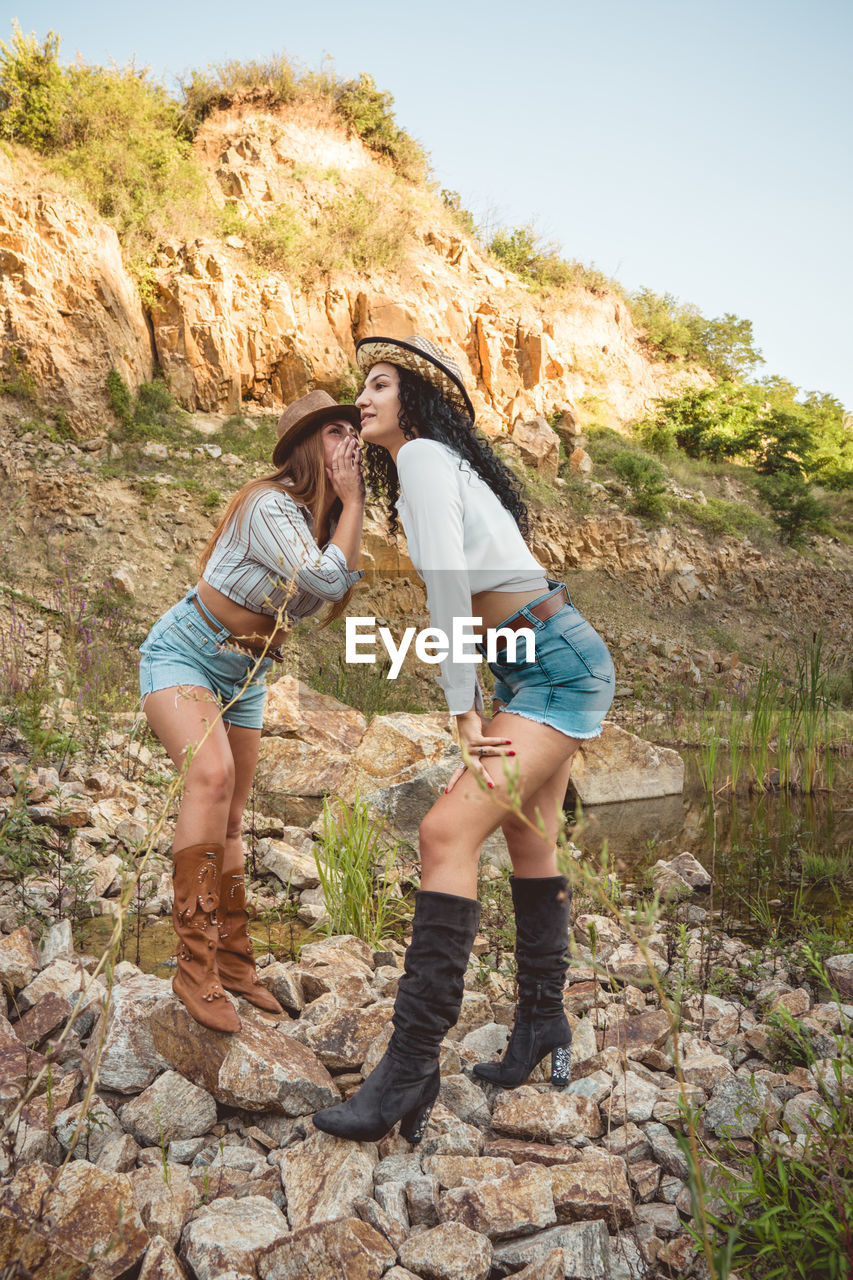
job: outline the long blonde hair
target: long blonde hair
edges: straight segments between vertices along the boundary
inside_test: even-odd
[[[217,542],[231,523],[240,519],[243,510],[252,496],[264,489],[282,488],[300,505],[307,507],[313,517],[315,541],[321,546],[329,539],[331,526],[337,522],[342,510],[340,498],[335,497],[322,526],[320,522],[328,496],[328,481],[325,468],[325,456],[320,426],[308,436],[293,445],[286,460],[274,473],[247,483],[232,498],[199,557],[199,571],[202,576]],[[339,601],[333,602],[320,624],[325,627],[344,612],[352,593],[352,586]]]

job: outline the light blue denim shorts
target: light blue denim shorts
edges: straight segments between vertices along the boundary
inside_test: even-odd
[[[142,700],[151,692],[182,685],[200,686],[210,689],[223,709],[223,721],[242,727],[261,729],[266,692],[265,677],[272,664],[272,658],[260,658],[230,643],[230,632],[202,618],[192,602],[197,593],[191,589],[184,598],[157,621],[140,647],[140,688]]]
[[[526,648],[523,636],[518,637],[515,662],[497,661],[488,665],[495,677],[494,700],[506,705],[496,708],[552,727],[573,738],[588,739],[600,736],[603,720],[613,701],[615,686],[614,665],[607,646],[588,621],[569,602],[544,622],[529,611],[530,607],[546,597],[549,591],[519,611],[535,635],[535,660],[525,662]],[[506,657],[506,649],[499,649],[498,657]]]

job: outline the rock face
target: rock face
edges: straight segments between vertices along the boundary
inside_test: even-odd
[[[100,419],[107,371],[115,367],[131,387],[153,376],[154,352],[139,292],[125,270],[116,233],[69,197],[55,193],[37,194],[0,181],[0,340],[7,364],[17,351],[28,374],[67,411],[71,423],[81,430]]]
[[[320,109],[312,122],[258,103],[211,114],[196,139],[197,158],[208,169],[215,200],[260,223],[274,210],[297,208],[304,221],[335,217],[335,203],[374,191],[398,204],[399,219],[413,228],[406,273],[336,271],[307,290],[270,271],[259,276],[238,238],[166,244],[155,262],[148,321],[136,288],[123,267],[115,233],[64,195],[34,195],[10,171],[0,209],[0,237],[5,241],[0,299],[5,317],[4,347],[26,351],[28,367],[41,385],[49,387],[82,425],[104,400],[104,371],[114,366],[132,386],[152,376],[155,357],[176,397],[190,410],[233,412],[243,399],[273,410],[316,386],[336,392],[352,365],[356,339],[373,331],[402,336],[418,330],[440,342],[460,364],[483,426],[494,433],[520,417],[523,423],[591,392],[606,396],[620,420],[638,415],[656,398],[679,383],[679,375],[646,357],[622,299],[579,287],[559,313],[535,300],[516,278],[483,258],[477,245],[450,229],[440,204],[389,186],[387,171],[360,142]],[[557,451],[520,433],[521,443],[550,474],[556,473]],[[318,176],[322,165],[339,173],[335,184]],[[294,164],[307,176],[294,179]]]
[[[575,757],[569,787],[585,807],[619,801],[642,799],[682,793],[684,781],[684,762],[676,751],[652,744],[606,721],[601,736],[584,742]]]

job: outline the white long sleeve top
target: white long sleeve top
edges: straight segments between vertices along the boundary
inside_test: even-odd
[[[397,453],[396,463],[401,491],[396,504],[412,561],[426,585],[431,624],[452,640],[454,619],[472,616],[471,595],[485,590],[513,592],[528,590],[544,593],[549,589],[544,572],[526,545],[512,516],[489,487],[458,454],[439,442],[423,438],[407,441]],[[438,681],[444,692],[450,713],[456,716],[482,704],[474,662],[454,662],[451,655],[441,663]]]
[[[295,621],[317,612],[325,602],[340,600],[351,586],[363,576],[362,570],[349,571],[343,550],[331,542],[321,549],[314,540],[312,514],[281,487],[272,487],[256,492],[229,523],[216,543],[203,575],[204,580],[236,603],[260,614],[275,616],[282,606],[287,619]]]

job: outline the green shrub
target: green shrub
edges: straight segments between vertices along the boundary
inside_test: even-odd
[[[768,521],[752,508],[744,503],[730,502],[709,496],[704,504],[684,499],[675,499],[672,505],[693,523],[698,525],[713,535],[726,535],[740,537],[751,537],[772,531]]]
[[[785,542],[796,545],[803,542],[807,533],[824,531],[827,526],[828,509],[802,477],[783,472],[764,476],[759,485],[759,492],[771,510],[771,516]]]
[[[502,265],[513,272],[534,289],[581,287],[597,292],[609,290],[622,294],[620,286],[593,267],[563,258],[557,243],[543,241],[531,223],[516,227],[499,229],[492,237],[488,245],[489,250]]]
[[[427,171],[427,157],[423,147],[397,125],[393,111],[394,98],[389,92],[379,90],[370,74],[362,73],[357,79],[343,82],[337,90],[335,106],[338,113],[372,150],[388,158],[397,172],[413,181],[419,182],[425,179]]]
[[[617,476],[630,486],[633,497],[633,507],[637,514],[658,522],[666,521],[669,510],[668,501],[666,496],[667,486],[666,474],[659,464],[652,458],[626,450],[613,457],[611,465]]]
[[[202,439],[201,435],[191,427],[189,415],[175,401],[165,382],[161,379],[141,384],[135,395],[131,393],[118,372],[113,368],[108,375],[107,386],[109,402],[121,424],[119,438],[132,442],[148,441],[183,445]]]
[[[398,847],[384,835],[384,818],[372,816],[369,805],[356,798],[351,806],[339,800],[332,805],[328,799],[324,802],[322,854],[316,861],[328,917],[328,932],[332,934],[352,934],[375,948],[401,925],[407,914],[404,902],[398,892],[398,879],[393,871]]]

